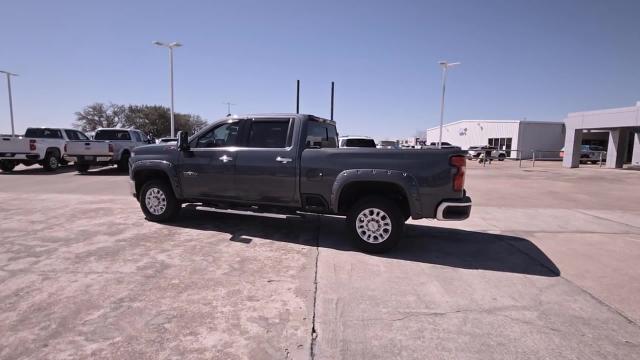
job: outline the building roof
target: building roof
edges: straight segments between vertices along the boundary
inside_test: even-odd
[[[520,123],[535,124],[539,123],[544,124],[563,124],[563,122],[549,121],[543,121],[521,120],[487,120],[480,119],[476,120],[461,120],[449,123],[443,125],[443,127],[464,123],[472,122],[475,123]],[[439,126],[435,126],[427,129],[427,131],[439,129]]]

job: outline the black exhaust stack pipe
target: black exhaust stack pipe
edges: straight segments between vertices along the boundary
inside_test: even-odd
[[[299,114],[300,96],[300,80],[297,80],[296,100],[296,114]]]
[[[332,80],[331,85],[331,105],[330,120],[333,120],[334,118],[334,83]]]

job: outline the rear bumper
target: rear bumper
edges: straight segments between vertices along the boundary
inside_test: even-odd
[[[64,155],[64,159],[69,162],[75,162],[88,163],[109,162],[113,160],[113,156],[108,156],[96,155],[92,156],[74,155]]]
[[[470,215],[472,204],[471,198],[467,196],[460,199],[445,199],[438,205],[436,213],[436,219],[443,221],[458,221],[467,219]]]
[[[40,160],[40,155],[36,153],[4,153],[0,152],[0,160],[14,160],[18,161],[29,160],[31,161]]]

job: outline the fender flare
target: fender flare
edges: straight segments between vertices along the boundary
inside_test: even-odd
[[[135,181],[136,175],[143,171],[150,170],[156,171],[160,171],[166,174],[170,181],[170,183],[176,197],[178,198],[182,198],[182,190],[176,168],[173,164],[167,161],[163,160],[141,160],[133,163],[130,173],[130,177],[132,181]]]
[[[352,169],[342,171],[336,178],[332,188],[331,197],[331,208],[333,212],[338,213],[339,207],[339,200],[343,189],[349,184],[355,182],[365,182],[369,181],[390,183],[399,186],[405,192],[409,205],[411,216],[415,218],[422,218],[422,210],[420,204],[420,199],[419,186],[417,180],[411,175],[405,172],[395,170],[379,169]]]

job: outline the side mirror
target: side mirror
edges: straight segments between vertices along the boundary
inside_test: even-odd
[[[178,149],[181,151],[185,151],[189,150],[189,148],[188,133],[184,131],[179,131],[177,137],[178,137],[177,142]]]

